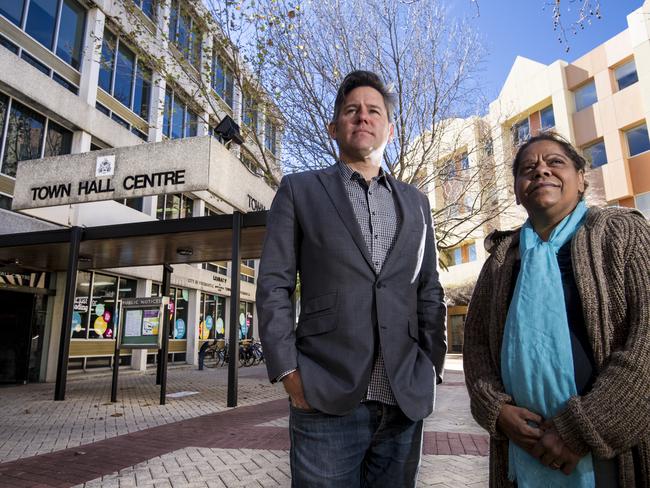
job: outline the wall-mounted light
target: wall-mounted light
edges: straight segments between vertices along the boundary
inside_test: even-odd
[[[187,257],[188,256],[192,256],[193,254],[193,249],[190,247],[178,247],[176,251],[178,255]]]

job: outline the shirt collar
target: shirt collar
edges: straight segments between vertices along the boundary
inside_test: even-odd
[[[344,181],[350,180],[355,181],[364,180],[363,176],[358,172],[349,167],[348,165],[341,161],[338,161],[338,165],[340,173]],[[377,179],[377,182],[383,184],[391,193],[392,191],[391,186],[387,177],[387,174],[382,167],[380,167],[378,176],[372,179]]]

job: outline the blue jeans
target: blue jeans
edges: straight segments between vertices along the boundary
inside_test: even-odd
[[[376,402],[361,403],[350,415],[335,416],[316,411],[306,411],[290,407],[290,428],[291,448],[290,457],[293,488],[367,488],[403,488],[415,486],[421,453],[423,421],[413,421],[406,417],[397,406],[386,405]]]

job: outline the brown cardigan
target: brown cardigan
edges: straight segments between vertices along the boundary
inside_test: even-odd
[[[575,278],[583,306],[585,323],[596,363],[596,382],[587,394],[570,398],[566,409],[552,420],[564,442],[577,453],[584,454],[590,451],[597,457],[618,459],[620,486],[624,488],[650,488],[650,226],[638,212],[625,209],[590,208],[584,225],[572,239],[571,252]],[[490,435],[490,487],[510,487],[514,485],[507,479],[508,463],[508,439],[496,429],[496,420],[503,403],[512,403],[512,398],[505,393],[500,374],[500,352],[508,305],[514,264],[518,255],[519,231],[499,234],[479,277],[471,300],[465,325],[464,350],[464,368],[473,417]]]

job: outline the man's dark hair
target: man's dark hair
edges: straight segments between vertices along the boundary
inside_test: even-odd
[[[332,122],[336,122],[340,113],[343,104],[347,95],[353,90],[359,87],[367,86],[376,89],[382,96],[387,110],[388,120],[392,122],[396,103],[394,93],[389,90],[378,75],[369,71],[358,70],[350,73],[343,80],[338,90],[335,102]]]
[[[545,141],[550,141],[559,144],[568,158],[572,161],[576,170],[586,172],[586,170],[589,166],[584,157],[579,154],[574,146],[565,138],[556,132],[550,131],[546,131],[540,133],[537,135],[530,138],[518,148],[512,167],[513,175],[516,179],[523,154],[528,147],[536,142]],[[585,191],[588,187],[588,183],[585,179]]]

